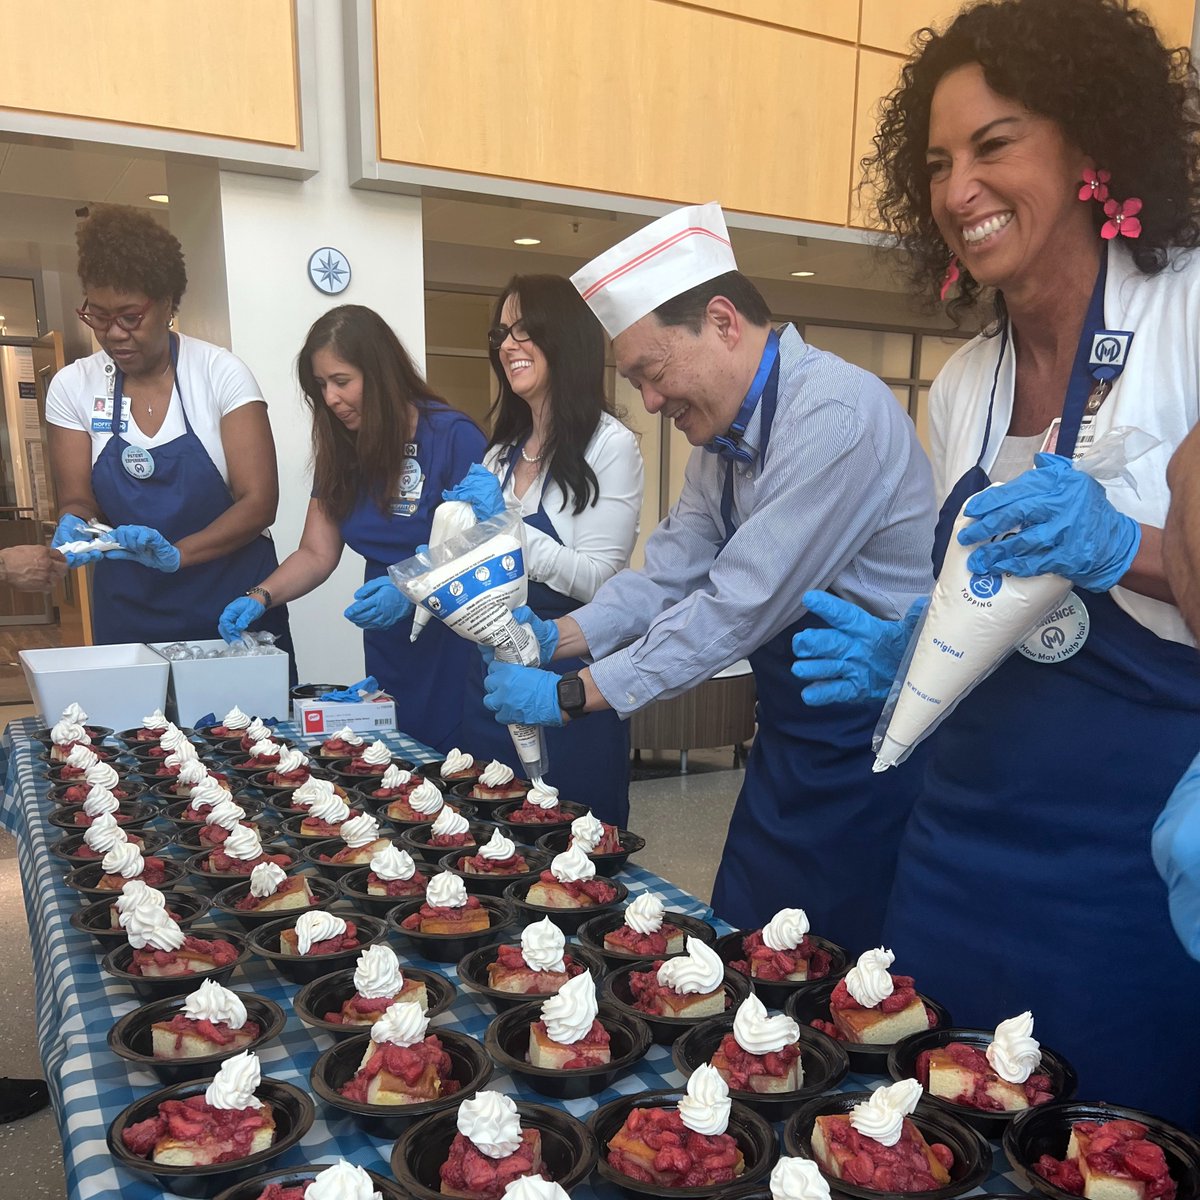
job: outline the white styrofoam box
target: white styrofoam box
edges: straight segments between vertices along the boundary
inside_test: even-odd
[[[110,645],[21,650],[19,655],[34,703],[41,718],[49,725],[56,721],[64,708],[72,702],[78,703],[88,715],[89,722],[122,730],[140,725],[144,717],[165,705],[170,665],[146,644],[115,644]]]
[[[394,700],[382,693],[380,699],[355,703],[324,702],[318,699],[297,699],[293,701],[293,721],[304,736],[324,736],[346,726],[359,733],[373,733],[383,729],[396,729],[396,716]]]
[[[169,661],[170,675],[166,714],[180,726],[193,727],[201,717],[211,713],[219,720],[236,705],[247,715],[284,720],[288,714],[289,661],[285,652],[266,654]],[[187,643],[205,649],[228,648],[222,638]],[[154,643],[151,648],[160,652],[168,643]]]

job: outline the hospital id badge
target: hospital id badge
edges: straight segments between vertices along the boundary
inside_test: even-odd
[[[91,432],[96,433],[113,433],[113,396],[94,396],[91,423]],[[118,428],[114,431],[122,434],[127,431],[127,421],[123,419],[118,422]]]
[[[397,492],[390,506],[390,510],[393,516],[410,517],[416,514],[422,495],[425,479],[419,463],[415,457],[406,457],[403,461],[398,481]],[[416,446],[410,444],[405,448],[415,450]]]

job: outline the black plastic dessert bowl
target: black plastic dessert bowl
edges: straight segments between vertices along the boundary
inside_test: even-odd
[[[212,1075],[220,1069],[221,1062],[233,1052],[227,1047],[214,1046],[213,1053],[202,1056],[174,1059],[156,1058],[153,1053],[153,1025],[157,1022],[169,1022],[183,1011],[184,996],[175,996],[149,1003],[120,1018],[109,1031],[107,1041],[113,1052],[131,1063],[154,1072],[164,1084],[172,1084]],[[237,1047],[237,1053],[247,1050],[255,1051],[278,1036],[287,1022],[283,1010],[271,1000],[253,993],[234,991],[247,1010],[247,1020],[258,1026],[260,1034],[250,1042]]]
[[[311,817],[308,812],[298,812],[283,819],[280,826],[280,834],[291,844],[302,847],[311,845],[318,841],[325,841],[337,838],[340,828],[340,823],[332,828],[332,832],[324,831],[316,833],[310,833],[303,830],[301,825]],[[360,815],[367,810],[360,797],[354,796],[345,800],[352,816]],[[386,827],[381,822],[381,829]]]
[[[369,1029],[366,1025],[327,1020],[328,1014],[340,1012],[342,1005],[357,993],[354,984],[354,967],[321,976],[304,985],[293,998],[293,1008],[302,1022],[340,1039],[358,1035]],[[425,985],[427,1003],[426,1014],[431,1018],[447,1010],[455,999],[455,988],[441,973],[410,967],[406,964],[401,968],[404,981],[419,981]]]
[[[656,1043],[670,1044],[688,1030],[712,1017],[687,1018],[652,1015],[635,1008],[629,977],[633,973],[653,970],[653,963],[636,963],[609,973],[604,982],[603,997],[620,1010],[637,1017],[647,1024]],[[726,1012],[731,1014],[749,994],[750,989],[745,977],[726,968],[723,983]]]
[[[74,804],[81,805],[86,799],[91,787],[86,781],[78,780],[52,785],[47,797],[54,806],[62,806]],[[132,801],[143,797],[147,790],[146,785],[139,780],[129,777],[120,780],[110,790],[119,801]]]
[[[515,821],[512,815],[523,808],[525,800],[503,802],[492,807],[488,818],[503,826],[510,837],[532,844],[538,837],[549,831],[563,831],[569,833],[569,826],[576,819],[585,815],[589,811],[584,805],[561,800],[553,811],[553,819],[534,822]]]
[[[600,955],[609,970],[636,963],[644,963],[658,959],[672,957],[685,952],[684,947],[674,954],[647,955],[631,954],[608,947],[604,942],[605,935],[624,926],[624,909],[616,911],[607,910],[591,917],[577,928],[577,937],[582,945]],[[715,930],[703,920],[667,909],[664,914],[664,923],[680,930],[685,946],[687,937],[696,937],[709,946],[715,945],[717,937]]]
[[[104,874],[102,862],[94,862],[73,869],[65,876],[65,883],[91,901],[113,896],[119,893],[120,889],[99,888],[97,884]],[[163,891],[169,890],[185,878],[186,872],[184,865],[162,858],[162,878],[158,880],[157,875],[150,878],[140,877],[151,886]]]
[[[516,845],[516,852],[525,860],[526,870],[509,874],[472,873],[463,868],[463,861],[477,854],[478,850],[453,850],[443,856],[436,866],[435,871],[448,871],[462,878],[469,894],[500,896],[511,885],[530,885],[549,866],[549,856],[522,845]]]
[[[753,990],[768,1007],[782,1010],[790,996],[799,991],[822,989],[828,991],[847,971],[854,963],[848,951],[831,941],[809,934],[808,941],[817,949],[826,952],[830,957],[829,970],[823,975],[800,981],[768,980],[747,974]],[[724,963],[743,974],[740,968],[732,966],[736,962],[748,963],[743,944],[747,931],[738,931],[718,937],[714,947]]]
[[[266,769],[250,776],[249,785],[264,795],[271,806],[282,812],[304,812],[308,810],[303,806],[293,806],[289,799],[300,783],[283,786],[271,781],[268,777],[274,774],[273,769]],[[328,772],[322,768],[310,769],[310,776],[337,783]]]
[[[345,875],[350,873],[369,863],[355,861],[333,862],[333,858],[337,853],[346,849],[347,843],[340,837],[306,842],[299,849],[301,860],[320,874],[336,883]],[[393,832],[382,825],[376,837],[395,841]]]
[[[51,853],[75,866],[86,865],[100,860],[95,853],[79,853],[87,850],[84,832],[69,834],[61,838],[51,846]],[[140,846],[144,854],[152,856],[161,856],[162,851],[170,844],[172,839],[151,829],[127,830],[129,840]]]
[[[221,890],[212,899],[212,908],[218,912],[231,917],[245,930],[250,931],[284,918],[290,915],[293,921],[305,911],[314,909],[327,910],[339,899],[336,886],[330,881],[311,874],[306,877],[314,902],[306,906],[288,910],[270,909],[265,910],[239,909],[236,905],[249,894],[250,880],[245,879]]]
[[[248,958],[249,952],[243,935],[224,929],[193,927],[185,931],[187,935],[206,941],[223,941],[232,945],[238,952],[237,959],[205,971],[169,976],[148,976],[131,972],[133,949],[127,941],[117,945],[102,960],[102,969],[118,981],[128,984],[141,999],[149,1001],[187,994],[195,990],[207,978],[224,985],[241,964]]]
[[[597,1150],[593,1137],[581,1122],[561,1110],[545,1105],[516,1101],[522,1129],[535,1128],[540,1132],[544,1172],[570,1195],[573,1188],[589,1176],[596,1166]],[[414,1200],[442,1200],[440,1172],[456,1133],[457,1105],[409,1126],[395,1144],[391,1158],[392,1171],[402,1189]]]
[[[836,982],[831,981],[824,989],[815,988],[796,992],[784,1004],[784,1011],[803,1026],[810,1026],[814,1019],[830,1023],[829,997]],[[849,1057],[851,1073],[886,1075],[888,1058],[896,1043],[859,1043],[841,1041]],[[952,1025],[951,1015],[945,1007],[918,991],[917,995],[932,1018],[930,1029],[940,1029]]]
[[[214,848],[212,843],[201,840],[201,832],[206,826],[199,824],[178,825],[174,843],[189,856]],[[255,829],[265,846],[279,841],[279,828],[276,823],[257,814],[252,817],[248,814],[240,823],[250,825]]]
[[[418,863],[424,862],[435,869],[441,858],[451,851],[467,854],[475,853],[491,838],[496,826],[484,821],[470,820],[468,829],[475,844],[459,847],[450,847],[443,845],[434,845],[430,840],[433,822],[427,821],[420,824],[402,827],[397,840],[402,849],[406,849]]]
[[[74,784],[83,784],[87,782],[82,773],[64,773],[63,764],[50,764],[42,755],[36,761],[36,771],[49,780],[51,787],[64,787]],[[137,760],[117,758],[110,756],[103,760],[116,772],[119,781],[143,782]]]
[[[416,952],[432,962],[456,963],[465,955],[476,948],[496,942],[513,924],[515,919],[511,906],[502,898],[482,896],[477,898],[480,907],[487,910],[489,917],[489,927],[474,932],[452,933],[426,933],[418,929],[404,929],[403,922],[409,917],[419,912],[425,901],[419,899],[401,903],[388,914],[387,921],[392,930],[409,941]]]
[[[368,809],[382,821],[386,821],[400,831],[406,831],[420,825],[430,825],[431,815],[418,814],[418,819],[411,819],[399,814],[393,815],[388,809],[400,798],[393,796],[375,796],[369,788],[362,788],[359,793]],[[470,821],[476,819],[477,811],[474,805],[454,797],[448,806]]]
[[[777,1157],[776,1137],[769,1123],[762,1117],[737,1101],[732,1102],[727,1132],[736,1141],[744,1159],[744,1171],[733,1183],[691,1188],[671,1188],[636,1180],[609,1164],[607,1160],[609,1143],[622,1127],[633,1108],[675,1108],[686,1093],[681,1090],[644,1092],[634,1097],[621,1097],[598,1108],[588,1119],[588,1126],[598,1145],[599,1153],[598,1172],[602,1179],[634,1196],[675,1197],[694,1198],[724,1194],[727,1187],[753,1183],[767,1174]]]
[[[952,1153],[953,1162],[949,1170],[950,1182],[942,1187],[917,1193],[892,1192],[863,1187],[833,1176],[821,1168],[830,1186],[835,1192],[860,1200],[900,1200],[905,1196],[919,1195],[922,1200],[948,1200],[981,1186],[988,1177],[992,1158],[990,1146],[980,1133],[944,1111],[922,1102],[909,1118],[929,1144],[945,1144]],[[871,1092],[851,1092],[817,1097],[792,1114],[785,1123],[782,1137],[784,1154],[815,1159],[810,1138],[818,1116],[849,1114],[854,1106],[870,1098]]]
[[[911,1035],[894,1045],[887,1058],[888,1073],[894,1081],[917,1077],[916,1067],[919,1055],[924,1052],[940,1049],[952,1043],[962,1043],[984,1052],[994,1037],[994,1031],[940,1027]],[[1000,1139],[1007,1125],[1023,1110],[1000,1111],[985,1110],[958,1103],[930,1094],[925,1080],[925,1100],[932,1106],[941,1108],[978,1130],[990,1139]],[[1074,1097],[1078,1082],[1076,1072],[1062,1056],[1042,1044],[1041,1051],[1042,1059],[1035,1073],[1048,1076],[1054,1101],[1067,1101]]]
[[[617,831],[621,848],[619,852],[599,854],[591,853],[586,856],[596,865],[597,874],[613,876],[624,867],[632,856],[645,848],[646,840],[633,832],[622,829]],[[570,829],[553,829],[549,832],[541,834],[535,841],[536,847],[544,850],[552,856],[567,850],[571,836]]]
[[[191,806],[191,799],[168,796],[166,788],[155,787],[152,791],[153,795],[166,802],[161,814],[177,828],[183,830],[197,830],[206,823],[205,818],[209,809],[196,810],[206,814],[198,820],[186,817],[185,814]],[[243,793],[233,794],[233,801],[245,811],[247,820],[256,823],[265,808],[262,801]]]
[[[458,962],[457,971],[460,982],[481,995],[499,1012],[528,1004],[532,1000],[543,1001],[558,990],[535,994],[515,993],[498,990],[489,984],[488,966],[496,961],[502,945],[497,944],[477,948],[466,955]],[[597,955],[574,944],[568,944],[565,948],[565,955],[591,973],[599,990],[606,972],[605,966]],[[509,943],[518,949],[520,943]]]
[[[165,1193],[193,1197],[213,1197],[233,1184],[258,1173],[264,1165],[296,1145],[312,1126],[315,1112],[312,1100],[298,1088],[280,1080],[264,1077],[255,1092],[256,1096],[271,1107],[276,1124],[274,1140],[270,1147],[244,1158],[200,1167],[166,1166],[136,1155],[126,1147],[122,1135],[125,1129],[156,1116],[160,1105],[166,1100],[185,1100],[205,1091],[213,1076],[160,1089],[142,1097],[125,1108],[110,1125],[107,1138],[108,1148],[119,1165],[140,1175],[153,1177]]]
[[[279,1169],[250,1177],[220,1192],[214,1200],[258,1200],[269,1185],[274,1184],[284,1188],[308,1185],[333,1164],[328,1163]],[[396,1183],[364,1167],[374,1190],[380,1193],[382,1200],[409,1200]]]
[[[128,747],[144,745],[160,745],[162,734],[167,732],[169,724],[157,729],[150,729],[144,726],[139,726],[119,731],[115,735],[118,740]],[[189,739],[194,738],[195,732],[192,728],[179,727],[182,734]]]
[[[801,1025],[798,1040],[803,1079],[800,1089],[786,1092],[759,1093],[749,1090],[730,1089],[731,1096],[773,1121],[781,1120],[791,1111],[815,1096],[835,1088],[849,1072],[849,1061],[844,1049],[838,1042],[817,1030]],[[672,1050],[672,1059],[677,1069],[688,1078],[700,1065],[709,1063],[726,1035],[731,1034],[735,1013],[729,1012],[722,1016],[711,1018],[694,1026],[675,1041]]]
[[[368,891],[368,877],[372,869],[367,865],[342,874],[337,881],[336,887],[340,894],[357,909],[384,918],[398,904],[416,898],[423,898],[426,884],[419,884],[417,891],[410,895],[386,895],[374,894]],[[427,881],[430,871],[420,869],[423,864],[419,864],[413,879],[418,875]]]
[[[492,1058],[521,1084],[541,1094],[559,1100],[577,1099],[603,1092],[622,1074],[634,1068],[644,1057],[652,1042],[650,1030],[643,1021],[606,1003],[599,1005],[598,1019],[610,1037],[610,1062],[602,1065],[567,1069],[534,1067],[527,1059],[531,1025],[541,1018],[541,1001],[530,1002],[526,999],[521,1005],[501,1011],[488,1028],[484,1044]]]
[[[565,908],[547,907],[529,903],[525,897],[535,881],[509,884],[503,894],[511,903],[519,919],[527,923],[549,916],[564,933],[575,934],[583,924],[598,914],[624,904],[629,894],[627,886],[619,880],[602,878],[597,881],[608,885],[614,889],[615,893],[611,900],[604,904],[592,904],[577,908]]]
[[[331,771],[341,786],[363,792],[368,792],[379,783],[389,766],[394,766],[400,770],[416,772],[418,768],[414,762],[394,755],[389,762],[377,770],[365,771],[350,770],[350,765],[354,760],[351,756],[333,759],[321,759],[322,766]]]
[[[93,745],[98,743],[113,735],[114,731],[112,728],[89,723],[85,723],[82,727]],[[42,726],[31,735],[31,739],[40,743],[48,749],[54,743],[51,734],[53,726]]]
[[[460,1089],[431,1100],[407,1104],[371,1104],[347,1099],[340,1091],[355,1075],[370,1043],[370,1035],[360,1031],[357,1036],[339,1041],[316,1060],[310,1073],[311,1089],[323,1102],[350,1115],[364,1131],[378,1137],[395,1138],[414,1121],[458,1105],[486,1085],[494,1070],[493,1064],[480,1042],[466,1035],[445,1027],[427,1030],[427,1034],[438,1036],[452,1064],[450,1075]]]
[[[155,805],[138,801],[118,802],[117,809],[113,814],[118,823],[128,831],[142,829],[159,816],[159,810]],[[82,823],[79,819],[84,813],[84,805],[60,805],[46,815],[49,824],[63,830],[82,833],[91,822]]]
[[[294,955],[283,952],[280,946],[280,935],[286,930],[294,929],[300,913],[259,927],[247,935],[248,948],[256,955],[273,964],[283,977],[295,983],[307,983],[312,980],[353,965],[364,948],[385,940],[387,928],[382,920],[352,912],[336,914],[355,925],[356,946],[322,954]]]
[[[153,741],[134,741],[126,742],[124,752],[142,763],[149,761],[164,761],[173,752],[163,747],[159,740]],[[193,730],[187,733],[187,742],[202,756],[206,756],[211,752],[212,744],[197,736]]]
[[[239,881],[248,881],[251,871],[214,871],[209,869],[209,859],[213,851],[207,848],[192,855],[185,861],[190,884],[212,893],[222,890]],[[263,861],[285,855],[287,862],[277,863],[286,873],[294,870],[298,864],[299,857],[293,849],[284,845],[263,843]]]
[[[1139,1110],[1100,1103],[1074,1101],[1048,1104],[1028,1110],[1009,1123],[1003,1135],[1002,1145],[1009,1162],[1020,1178],[1021,1184],[1055,1200],[1079,1200],[1041,1176],[1034,1167],[1043,1154],[1058,1159],[1065,1158],[1073,1124],[1083,1121],[1105,1122],[1115,1119],[1131,1120],[1146,1126],[1149,1140],[1159,1145],[1163,1151],[1169,1172],[1176,1185],[1176,1200],[1197,1200],[1200,1196],[1200,1139],[1167,1121]]]
[[[104,953],[126,942],[127,936],[123,928],[113,926],[111,912],[117,897],[115,893],[107,897],[90,904],[72,914],[70,924],[78,931],[90,934],[98,943]],[[166,908],[186,934],[195,922],[206,916],[209,910],[208,898],[197,894],[169,891],[164,893],[166,900]]]

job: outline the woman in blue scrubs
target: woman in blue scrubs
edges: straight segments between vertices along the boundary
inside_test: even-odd
[[[926,30],[885,107],[873,157],[881,218],[908,253],[924,294],[957,287],[956,309],[995,297],[993,324],[952,358],[935,383],[929,403],[934,472],[942,507],[936,558],[960,509],[977,520],[961,532],[972,572],[1068,577],[1085,640],[1027,642],[969,695],[933,734],[925,779],[903,839],[884,933],[899,967],[966,1026],[986,1027],[1031,1008],[1039,1037],[1075,1064],[1081,1096],[1140,1108],[1200,1128],[1200,1027],[1195,1020],[1200,973],[1171,930],[1166,891],[1151,858],[1151,826],[1200,745],[1200,660],[1164,570],[1162,532],[1168,504],[1166,462],[1200,417],[1200,156],[1195,115],[1200,95],[1186,52],[1169,53],[1144,13],[1113,0],[1012,0],[967,8],[940,36]],[[807,703],[843,698],[894,676],[906,639],[898,628],[827,597],[813,598],[837,633],[801,633],[794,644]],[[1072,466],[1075,453],[1122,425],[1144,430],[1159,444],[1129,466],[1134,487],[1103,487]]]
[[[308,594],[334,571],[346,544],[366,560],[363,583],[344,615],[363,629],[366,668],[395,699],[398,725],[411,736],[443,752],[458,742],[462,707],[462,680],[479,658],[472,645],[433,621],[416,643],[410,643],[408,624],[392,628],[412,613],[412,604],[389,582],[386,567],[411,556],[429,538],[432,515],[445,489],[458,482],[482,456],[486,439],[471,419],[432,395],[392,328],[375,312],[360,305],[336,306],[314,323],[299,356],[298,377],[313,415],[314,488],[299,548],[246,595],[229,603],[221,617],[220,630],[231,641],[275,606]]]

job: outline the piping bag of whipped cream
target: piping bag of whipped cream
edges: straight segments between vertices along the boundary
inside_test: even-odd
[[[387,569],[392,582],[416,604],[465,639],[491,646],[499,661],[535,667],[540,663],[537,641],[530,628],[517,622],[510,609],[526,602],[527,586],[524,559],[524,522],[515,506],[465,529]],[[539,783],[550,766],[542,727],[520,724],[507,726],[528,779]]]
[[[431,524],[429,543],[430,547],[439,545],[452,537],[473,527],[477,521],[472,505],[464,501],[444,501],[435,508]],[[431,612],[419,604],[414,611],[410,636],[410,642],[415,642],[431,618]]]
[[[873,736],[876,773],[899,764],[952,713],[955,707],[1043,624],[1054,622],[1073,586],[1065,577],[1052,574],[1023,578],[1006,573],[977,575],[970,571],[966,562],[978,545],[962,546],[957,534],[975,520],[959,510],[928,609],[915,630]],[[1119,427],[1111,430],[1075,459],[1074,466],[1107,486],[1136,486],[1126,467],[1160,442],[1137,428]],[[991,540],[1002,540],[1017,531],[1010,530]]]

